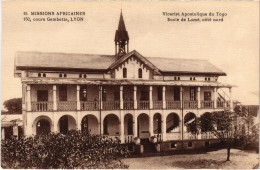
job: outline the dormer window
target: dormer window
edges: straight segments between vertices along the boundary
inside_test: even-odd
[[[123,78],[127,78],[127,68],[123,68]]]
[[[138,78],[142,78],[142,69],[140,67],[138,70]]]

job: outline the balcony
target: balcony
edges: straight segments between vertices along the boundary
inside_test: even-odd
[[[198,106],[198,102],[196,101],[184,101],[184,108],[195,109],[197,109]]]
[[[166,101],[166,109],[181,109],[181,101]]]
[[[201,101],[201,108],[210,108],[210,109],[214,108],[214,101]]]
[[[120,101],[103,101],[102,104],[103,109],[106,110],[119,110],[120,108]]]
[[[32,111],[52,111],[53,109],[53,102],[31,102],[31,107]]]
[[[134,109],[134,102],[132,101],[124,101],[123,104],[123,108],[127,110]]]
[[[153,101],[153,109],[162,109],[163,107],[163,102],[161,101]]]
[[[60,111],[75,111],[77,108],[77,102],[73,101],[61,101],[57,102],[57,110]]]
[[[138,105],[137,108],[141,110],[146,110],[150,108],[150,107],[149,103],[150,105],[149,101],[138,101]]]
[[[81,110],[83,110],[90,111],[99,110],[99,102],[97,101],[83,101],[85,102],[80,102],[80,106]]]

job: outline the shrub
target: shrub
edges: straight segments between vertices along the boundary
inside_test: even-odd
[[[125,157],[129,155],[129,153],[126,147],[121,145],[119,140],[114,141],[104,136],[96,135],[92,135],[87,132],[72,130],[74,131],[69,131],[66,135],[59,133],[54,133],[38,135],[25,138],[24,137],[19,139],[13,138],[6,140],[2,142],[1,152],[2,168],[26,168],[49,169],[56,169],[65,168],[67,169],[76,168],[129,168],[120,161],[120,157]]]

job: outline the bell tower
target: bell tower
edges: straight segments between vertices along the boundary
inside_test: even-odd
[[[115,56],[116,54],[118,59],[124,55],[125,54],[129,52],[129,40],[128,31],[127,33],[126,29],[122,13],[122,9],[121,12],[119,21],[118,28],[116,31],[115,36],[114,42],[115,40]]]

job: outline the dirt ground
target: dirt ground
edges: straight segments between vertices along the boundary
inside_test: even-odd
[[[220,150],[201,154],[185,154],[181,155],[161,156],[152,157],[136,158],[126,158],[122,160],[125,164],[129,165],[129,169],[202,169],[200,168],[207,169],[252,169],[258,164],[259,160],[259,156],[256,152],[252,152],[235,149],[231,149],[230,161],[226,161],[227,152],[225,148]]]

